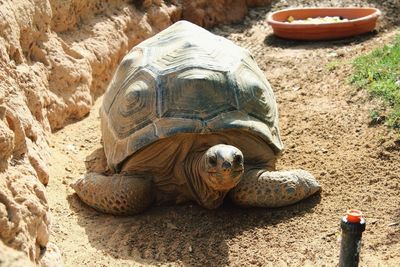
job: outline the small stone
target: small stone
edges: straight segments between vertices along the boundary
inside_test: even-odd
[[[366,202],[371,202],[372,201],[371,196],[368,195],[364,197],[363,201]]]
[[[71,151],[69,152],[77,153],[77,149],[76,149],[75,145],[71,144],[67,144],[69,145],[66,145],[66,150]]]
[[[385,158],[390,158],[391,157],[391,153],[386,151],[381,151],[379,154],[380,157]]]
[[[169,222],[167,222],[166,226],[167,224],[167,228],[174,230],[178,230],[178,227],[177,227],[173,224]]]
[[[329,237],[337,235],[336,234],[336,232],[329,232],[331,233],[327,233],[325,236],[325,237]]]
[[[65,170],[69,172],[72,172],[72,169],[69,167],[65,167]]]
[[[193,250],[192,246],[189,246],[188,250],[190,253],[194,251]]]
[[[297,85],[295,85],[292,89],[293,91],[297,91],[301,89],[301,86]]]
[[[378,219],[373,218],[369,218],[368,221],[369,224],[376,224],[378,221]]]
[[[328,57],[338,57],[338,53],[334,52],[330,52],[329,54],[328,52]]]

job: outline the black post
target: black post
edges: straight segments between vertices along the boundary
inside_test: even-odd
[[[339,267],[357,267],[359,262],[359,258],[361,247],[361,239],[362,233],[365,229],[366,225],[365,220],[362,216],[361,212],[357,210],[349,210],[346,216],[342,217],[341,222],[342,235],[341,238],[341,247],[340,252]]]

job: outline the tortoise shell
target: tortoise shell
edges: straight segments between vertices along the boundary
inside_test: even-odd
[[[277,107],[274,95],[270,85],[249,52],[224,38],[213,34],[202,28],[186,21],[179,21],[163,31],[134,47],[122,60],[106,92],[100,111],[104,149],[110,169],[118,170],[120,164],[134,153],[158,140],[182,133],[204,134],[236,129],[247,131],[261,138],[270,145],[274,152],[278,153],[283,149],[279,133]]]

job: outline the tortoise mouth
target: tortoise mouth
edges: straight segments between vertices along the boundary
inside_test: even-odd
[[[208,171],[208,178],[206,182],[212,189],[219,191],[227,191],[231,189],[236,186],[239,182],[241,178],[244,171],[244,168],[239,168],[235,169],[228,172]]]
[[[242,168],[238,168],[225,173],[220,171],[208,171],[208,174],[212,176],[217,176],[230,177],[234,177],[243,173],[244,169],[243,166]]]

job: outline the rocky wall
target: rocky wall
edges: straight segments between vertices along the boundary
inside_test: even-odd
[[[240,22],[248,12],[248,7],[250,7],[266,5],[272,2],[271,0],[221,0],[217,1],[203,0],[191,1],[193,0],[182,0],[182,17],[186,20],[190,21],[206,28],[215,26],[219,24],[234,23]]]
[[[104,92],[114,70],[121,59],[131,47],[160,31],[179,19],[187,19],[207,28],[222,23],[238,22],[246,15],[248,6],[269,4],[264,0],[242,0],[198,1],[180,0],[163,1],[159,0],[130,1],[118,0],[23,0],[19,1],[5,0],[0,2],[0,240],[0,252],[6,246],[23,252],[31,261],[48,265],[48,258],[44,257],[48,245],[50,221],[49,207],[45,195],[45,186],[49,181],[47,161],[49,157],[47,137],[52,132],[88,114],[94,100]],[[20,262],[21,253],[15,252],[16,258]]]

